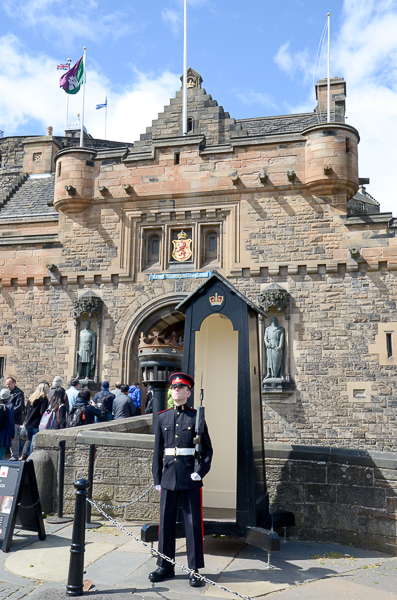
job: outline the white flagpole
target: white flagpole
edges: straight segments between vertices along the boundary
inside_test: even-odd
[[[187,0],[184,0],[184,47],[183,70],[183,130],[183,135],[187,135]]]
[[[106,90],[105,103],[105,138],[104,138],[106,141],[106,137],[107,121],[107,96],[108,90]]]
[[[329,13],[327,14],[328,18],[328,61],[327,88],[327,122],[330,123],[330,18],[331,14]]]
[[[83,74],[83,85],[82,106],[82,112],[81,123],[80,142],[80,146],[83,147],[83,143],[84,121],[84,109],[85,93],[86,71],[86,47],[84,47],[83,64],[84,73]]]

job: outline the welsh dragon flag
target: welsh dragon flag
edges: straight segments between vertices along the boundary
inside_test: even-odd
[[[68,71],[60,78],[60,87],[64,89],[66,93],[71,94],[76,94],[80,89],[83,83],[84,77],[84,62],[82,56],[77,63]]]

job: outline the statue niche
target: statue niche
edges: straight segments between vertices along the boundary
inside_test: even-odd
[[[263,336],[264,343],[263,348],[263,354],[262,371],[264,375],[262,382],[262,391],[264,402],[278,402],[286,399],[294,392],[295,386],[290,371],[291,360],[290,353],[291,349],[290,338],[290,321],[291,297],[287,290],[274,283],[263,290],[258,299],[258,304],[267,315],[265,322],[269,323],[265,328]]]
[[[88,384],[97,381],[96,373],[98,369],[97,360],[98,348],[100,345],[100,339],[101,324],[103,309],[103,300],[91,291],[82,295],[79,299],[74,302],[74,318],[76,329],[76,364],[75,371],[78,379]],[[94,323],[93,327],[90,319],[94,319]]]
[[[271,325],[266,328],[265,331],[264,341],[266,350],[266,374],[264,380],[278,381],[284,380],[284,356],[285,336],[285,332],[284,328],[278,325],[278,321],[276,317],[271,317]]]
[[[77,353],[77,378],[81,379],[82,378],[87,380],[92,378],[95,372],[96,356],[96,334],[91,328],[91,323],[88,319],[84,324],[84,328],[80,331],[79,338],[79,345]]]

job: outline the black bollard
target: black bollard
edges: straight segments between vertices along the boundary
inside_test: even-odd
[[[86,506],[87,490],[91,485],[86,479],[79,479],[73,484],[76,489],[75,496],[76,496],[71,548],[70,553],[69,571],[68,580],[66,588],[66,595],[71,596],[81,596],[83,592],[84,562],[85,542],[85,524]]]
[[[59,479],[58,500],[58,518],[63,518],[63,505],[64,483],[65,461],[65,447],[66,441],[62,439],[59,443],[60,452],[59,459],[59,476],[58,474]]]

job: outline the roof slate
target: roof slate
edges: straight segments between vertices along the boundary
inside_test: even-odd
[[[0,208],[0,219],[5,217],[45,215],[59,215],[52,206],[47,206],[47,201],[53,201],[54,196],[55,178],[55,174],[51,174],[50,176],[37,178],[33,177],[29,177],[12,195],[8,201]]]
[[[326,122],[326,115],[323,114],[319,115],[315,112],[311,113],[305,113],[299,114],[257,118],[243,119],[236,120],[236,124],[241,125],[242,129],[246,130],[249,136],[258,135],[264,135],[290,133],[300,132],[309,127],[317,125],[321,122]],[[334,116],[331,112],[331,122],[334,122]]]

